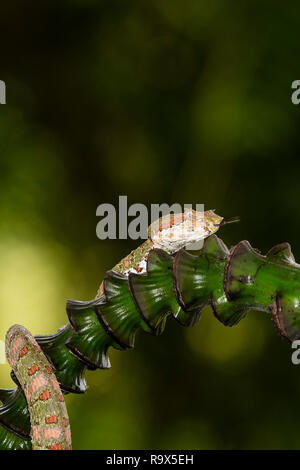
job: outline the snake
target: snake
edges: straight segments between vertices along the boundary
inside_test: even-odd
[[[33,450],[72,450],[71,435],[69,420],[64,398],[61,390],[50,363],[34,338],[28,330],[20,325],[14,325],[7,331],[5,343],[6,357],[25,395],[27,402],[30,415],[32,439],[32,446]]]
[[[13,377],[25,394],[30,417],[32,450],[72,450],[71,435],[69,419],[62,390],[54,373],[51,363],[44,353],[36,340],[27,329],[20,325],[13,325],[6,334],[5,346],[7,359],[14,373]],[[169,254],[172,254],[184,247],[205,239],[217,231],[222,224],[223,218],[219,216],[212,210],[200,212],[189,208],[182,213],[164,215],[150,225],[148,229],[148,239],[119,262],[112,270],[128,278],[129,274],[142,274],[146,272],[149,253],[154,249],[163,250]],[[102,282],[95,298],[100,298],[104,292],[104,283]]]
[[[112,268],[112,270],[128,277],[131,273],[136,274],[144,274],[147,269],[147,262],[150,251],[154,249],[160,249],[171,255],[188,245],[191,246],[200,242],[212,234],[217,232],[220,226],[225,224],[223,217],[215,214],[214,210],[202,211],[196,211],[191,208],[186,208],[183,213],[167,214],[154,221],[148,228],[148,236],[147,240],[125,257],[117,264]],[[104,285],[102,281],[96,296],[99,297],[104,294]],[[230,223],[230,220],[225,223]]]
[[[8,331],[6,339],[6,354],[13,371],[11,375],[18,387],[11,389],[0,389],[0,450],[24,449],[57,450],[71,449],[70,426],[63,398],[66,393],[84,393],[87,389],[85,370],[110,369],[108,349],[112,347],[121,351],[134,348],[136,333],[140,331],[159,336],[164,330],[168,318],[173,318],[182,326],[189,327],[197,324],[205,310],[210,311],[226,327],[238,324],[251,309],[269,314],[278,333],[289,341],[298,341],[300,337],[300,266],[296,262],[288,242],[274,245],[264,256],[245,239],[229,248],[215,233],[221,226],[232,221],[225,221],[213,211],[199,212],[190,210],[180,214],[161,218],[149,226],[148,239],[105,274],[95,298],[87,301],[67,300],[66,309],[69,322],[53,334],[32,336],[23,326],[15,325]],[[204,239],[201,251],[192,253],[188,250],[190,245]]]

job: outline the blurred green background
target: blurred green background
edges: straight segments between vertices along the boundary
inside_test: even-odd
[[[117,204],[119,195],[128,195],[128,205],[139,201],[150,207],[151,203],[203,203],[225,217],[240,215],[241,223],[220,229],[219,234],[230,247],[245,238],[264,253],[275,243],[289,240],[298,261],[300,257],[299,229],[300,108],[291,103],[291,82],[299,78],[299,4],[251,1],[237,2],[217,0],[183,2],[179,0],[46,0],[42,2],[13,0],[1,6],[1,49],[0,78],[7,84],[7,104],[0,108],[0,340],[12,323],[22,323],[35,334],[50,334],[66,323],[65,302],[70,298],[85,300],[93,298],[105,272],[138,244],[130,240],[98,240],[96,236],[96,207],[103,202]],[[196,328],[185,329],[170,319],[163,337],[137,334],[135,350],[128,352],[111,351],[112,368],[107,371],[87,372],[89,391],[83,396],[67,396],[75,449],[157,449],[300,448],[300,368],[291,364],[291,346],[278,337],[269,316],[252,311],[237,327],[225,328],[207,310]],[[12,386],[8,365],[0,365],[0,386]]]

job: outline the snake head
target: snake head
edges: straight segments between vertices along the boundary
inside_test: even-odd
[[[189,208],[182,213],[168,214],[160,218],[149,226],[148,233],[149,237],[153,243],[155,248],[159,248],[171,253],[175,252],[189,244],[196,243],[204,239],[218,230],[223,218],[217,215],[213,210],[198,212]]]

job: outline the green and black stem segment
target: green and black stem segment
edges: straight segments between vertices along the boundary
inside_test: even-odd
[[[66,306],[69,324],[63,327],[55,334],[47,336],[36,336],[36,340],[52,364],[62,390],[66,393],[82,393],[86,391],[87,385],[84,376],[85,369],[110,368],[110,363],[107,352],[110,345],[120,350],[133,348],[136,333],[139,329],[157,335],[162,333],[168,316],[173,316],[182,326],[193,326],[199,321],[202,309],[210,304],[217,319],[227,326],[231,326],[239,322],[249,310],[258,310],[270,313],[279,332],[291,341],[300,337],[300,265],[296,264],[289,245],[285,243],[275,246],[265,257],[253,249],[247,241],[242,241],[229,251],[217,236],[213,235],[206,239],[199,257],[182,250],[172,256],[161,250],[153,249],[149,254],[146,274],[131,274],[127,277],[114,271],[107,272],[104,281],[104,295],[88,302],[69,300]],[[18,388],[7,390],[0,390],[0,399],[3,404],[0,408],[0,449],[31,449],[30,422],[26,399],[15,378],[12,374]]]

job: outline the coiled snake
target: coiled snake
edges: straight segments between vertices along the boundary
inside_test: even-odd
[[[62,391],[53,371],[52,365],[31,333],[20,325],[14,325],[8,331],[6,337],[6,353],[7,359],[14,372],[14,379],[24,392],[26,399],[30,416],[32,446],[32,450],[71,450],[71,435],[69,421]],[[145,273],[149,254],[152,249],[164,249],[167,253],[172,254],[188,244],[202,240],[218,230],[223,218],[216,215],[213,211],[197,212],[188,208],[184,213],[164,216],[149,227],[149,239],[114,267],[112,270],[128,277],[130,273],[139,274]],[[101,297],[104,293],[103,282],[99,289],[97,297]]]
[[[15,326],[8,331],[6,343],[7,357],[14,371],[12,376],[18,387],[14,389],[0,389],[0,449],[71,449],[71,439],[68,419],[63,399],[63,393],[84,393],[87,388],[84,371],[110,368],[108,349],[112,347],[121,350],[133,348],[137,331],[141,330],[156,335],[163,333],[167,318],[172,317],[183,326],[193,326],[200,320],[203,308],[208,307],[224,326],[233,326],[239,322],[249,310],[257,310],[269,314],[276,328],[282,336],[292,341],[300,338],[300,265],[296,263],[289,244],[285,242],[275,246],[264,256],[256,250],[246,241],[241,241],[230,249],[214,234],[224,222],[213,211],[199,212],[189,211],[162,219],[150,226],[149,239],[106,274],[95,299],[88,301],[69,300],[66,305],[69,322],[55,334],[33,337],[23,327]],[[200,253],[192,254],[182,249],[186,245],[200,240],[205,240]]]

